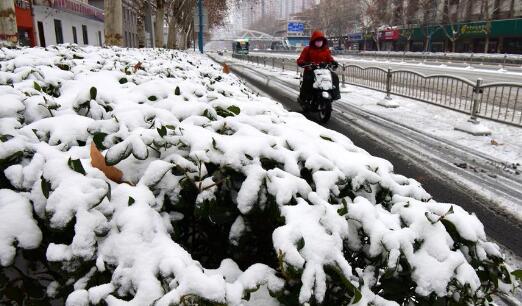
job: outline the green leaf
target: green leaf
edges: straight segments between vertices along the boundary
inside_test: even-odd
[[[234,105],[230,106],[226,109],[228,110],[234,114],[237,115],[241,114],[240,113],[240,108]]]
[[[41,186],[42,192],[46,199],[48,200],[51,189],[51,183],[44,178],[42,174],[41,179]]]
[[[128,82],[127,78],[120,78],[119,81],[120,84],[124,84],[128,83]]]
[[[212,139],[212,145],[215,150],[218,150],[216,141],[213,137]]]
[[[513,271],[512,270],[511,275],[513,275],[517,280],[518,281],[522,281],[522,269],[517,270]]]
[[[331,139],[331,138],[327,136],[321,135],[320,137],[325,140],[332,142],[334,141]]]
[[[93,135],[93,141],[95,144],[98,150],[105,150],[106,148],[103,144],[103,142],[107,134],[102,132],[98,132]]]
[[[347,214],[348,212],[348,206],[346,201],[343,197],[342,201],[343,207],[337,210],[338,214],[341,216],[343,216]]]
[[[11,163],[19,161],[19,159],[23,157],[23,151],[18,151],[9,156],[4,159],[0,159],[0,165],[4,165],[11,164]]]
[[[68,166],[73,170],[84,175],[86,175],[86,173],[80,160],[78,159],[72,160],[74,159],[69,158],[68,162]]]
[[[149,96],[148,99],[150,101],[157,101],[157,97],[155,96]]]
[[[175,130],[176,127],[172,125],[165,125],[166,128],[171,130]]]
[[[90,90],[90,99],[92,100],[96,100],[97,94],[97,88],[95,87],[91,87]]]
[[[167,128],[164,126],[160,127],[162,128],[157,128],[157,131],[160,136],[161,137],[165,137],[163,136],[167,135]]]
[[[112,191],[110,183],[107,183],[108,188],[108,192],[107,192],[106,196],[109,201],[111,201]]]
[[[36,82],[34,80],[33,85],[34,89],[40,92],[42,91],[42,89],[40,85]]]
[[[300,250],[304,248],[305,244],[305,242],[304,238],[300,238],[302,239],[299,239],[296,246],[298,251],[299,250]]]
[[[245,153],[245,157],[250,160],[253,160],[253,157],[250,155]]]
[[[180,96],[181,94],[179,86],[177,86],[174,92],[176,96]]]
[[[129,196],[128,202],[128,206],[130,206],[134,204],[135,203],[135,199]]]

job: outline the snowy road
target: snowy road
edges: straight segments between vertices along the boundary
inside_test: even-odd
[[[429,62],[426,64],[420,64],[417,62],[411,62],[391,61],[383,59],[370,59],[357,57],[340,55],[334,57],[341,63],[358,65],[364,67],[373,67],[390,68],[393,70],[398,70],[405,69],[415,71],[426,75],[441,74],[447,74],[462,77],[475,82],[479,77],[483,79],[484,83],[503,82],[507,82],[522,83],[522,69],[512,67],[503,72],[498,70],[502,67],[489,65],[481,66],[475,63],[473,68],[466,67],[466,65],[459,63],[444,64]],[[252,55],[272,57],[282,57],[296,60],[297,54],[279,53],[253,52]]]
[[[415,178],[422,183],[437,201],[458,203],[470,211],[475,212],[485,225],[486,231],[491,237],[512,250],[518,255],[522,255],[522,231],[520,219],[506,212],[497,201],[514,203],[522,206],[522,179],[495,170],[488,159],[469,150],[424,134],[402,125],[391,122],[356,107],[340,103],[334,106],[333,118],[327,126],[349,137],[356,144],[374,155],[390,160],[394,165],[398,173]],[[295,101],[297,90],[296,84],[282,80],[271,75],[257,71],[251,67],[237,62],[232,62],[232,70],[283,104],[292,111],[299,111]],[[454,166],[460,163],[465,163],[469,166],[465,169]],[[478,173],[474,169],[481,169]]]

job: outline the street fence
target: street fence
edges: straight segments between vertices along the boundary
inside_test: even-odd
[[[376,67],[363,67],[356,65],[346,65],[342,64],[338,73],[342,84],[348,84],[384,92],[388,98],[391,94],[409,98],[469,114],[473,120],[479,117],[522,127],[522,83],[496,83],[483,84],[481,79],[474,82],[461,77],[448,75],[426,75],[410,70],[395,70]],[[233,57],[263,66],[292,71],[299,75],[302,71],[293,59],[234,54]]]
[[[345,50],[334,50],[331,51],[335,55],[339,55],[372,59],[376,59],[395,60],[404,62],[409,61],[423,63],[429,62],[440,63],[461,63],[469,66],[478,65],[497,65],[501,68],[512,67],[521,67],[522,63],[522,55],[508,54],[495,54],[473,53],[459,53],[427,52],[411,52],[389,51],[367,51]],[[258,51],[253,51],[254,55],[257,52],[275,54],[298,54],[301,50],[260,50]]]

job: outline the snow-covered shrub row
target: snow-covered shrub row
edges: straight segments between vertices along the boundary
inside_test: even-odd
[[[342,135],[305,120],[303,116],[285,111],[278,103],[256,96],[234,76],[222,74],[219,67],[203,56],[173,51],[60,46],[43,49],[0,49],[0,166],[10,184],[0,191],[0,263],[4,266],[12,264],[16,248],[36,248],[44,237],[47,261],[64,277],[49,284],[48,294],[67,296],[67,305],[175,305],[193,302],[206,305],[240,305],[251,298],[263,305],[322,303],[326,305],[356,304],[360,305],[437,304],[487,304],[493,293],[510,290],[516,283],[497,246],[487,240],[481,221],[456,205],[435,202],[416,181],[394,173],[390,162],[371,156]],[[113,182],[91,164],[91,144],[103,152],[107,164],[122,170],[124,183]]]

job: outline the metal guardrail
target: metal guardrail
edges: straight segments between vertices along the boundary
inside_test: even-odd
[[[356,65],[342,65],[339,72],[342,84],[349,84],[385,92],[387,96],[391,94],[405,97],[432,104],[457,111],[469,114],[473,120],[479,117],[522,127],[522,83],[496,83],[482,84],[481,78],[475,82],[460,77],[448,75],[426,75],[408,70],[394,70],[375,67],[363,67]],[[233,57],[261,65],[293,71],[299,74],[301,70],[294,60],[282,58],[247,55],[234,55]]]
[[[334,50],[332,50],[332,55],[339,55],[372,59],[398,60],[403,62],[408,61],[423,63],[431,62],[434,63],[458,63],[465,64],[469,66],[478,65],[497,65],[501,68],[510,67],[520,67],[522,64],[522,56],[514,54],[504,54],[464,53],[451,53],[413,52],[387,51],[365,51],[343,50]],[[275,54],[279,53],[288,54],[298,54],[301,50],[260,50],[252,52],[272,53]]]

